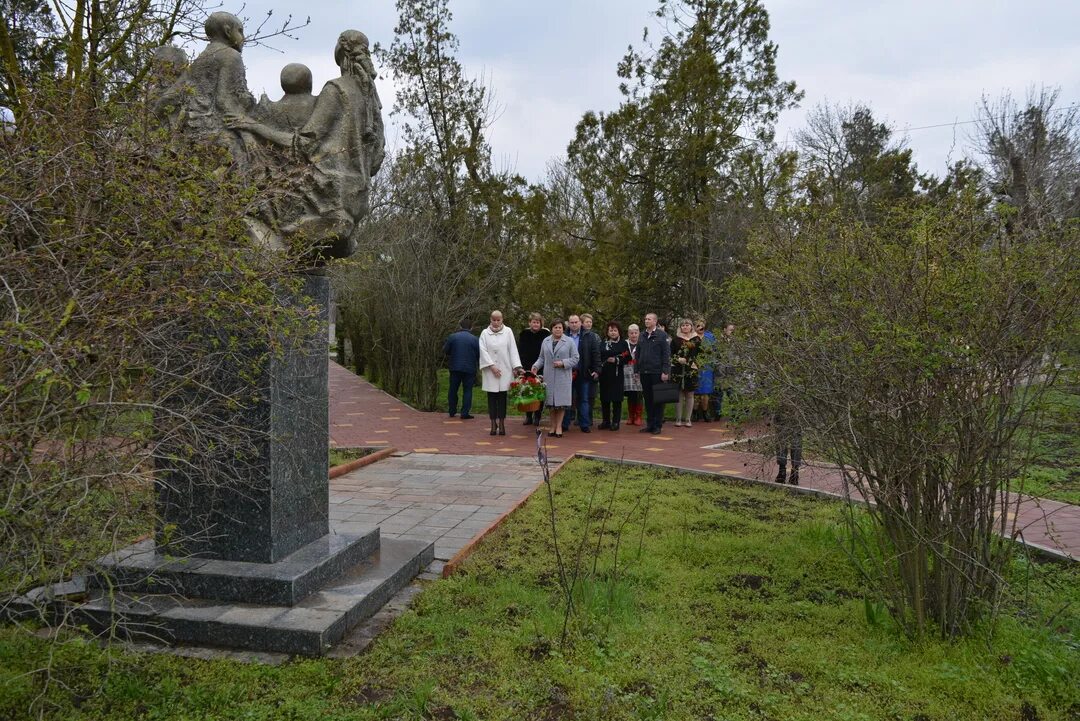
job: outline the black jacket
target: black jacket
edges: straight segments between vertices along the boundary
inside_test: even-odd
[[[650,334],[644,328],[640,333],[638,350],[637,369],[639,374],[671,374],[671,351],[667,334],[658,328]]]
[[[517,338],[519,357],[523,368],[528,369],[536,362],[539,356],[543,339],[551,335],[550,331],[546,328],[542,328],[538,331],[533,331],[527,327],[521,330]]]
[[[580,333],[580,338],[578,344],[579,358],[579,373],[586,373],[591,381],[591,373],[599,374],[601,367],[600,349],[601,345],[601,341],[599,337],[595,332],[582,329]]]

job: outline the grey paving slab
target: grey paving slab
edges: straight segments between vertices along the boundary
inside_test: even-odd
[[[335,496],[349,499],[331,507],[334,528],[355,530],[366,524],[377,524],[385,538],[435,541],[435,558],[446,561],[542,483],[542,474],[536,463],[530,458],[491,456],[470,456],[412,453],[386,459],[331,480],[331,491]]]

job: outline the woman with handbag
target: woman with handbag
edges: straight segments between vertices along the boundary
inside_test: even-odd
[[[551,410],[549,416],[550,428],[548,437],[558,438],[562,437],[562,420],[566,410],[573,405],[573,372],[579,362],[579,352],[574,342],[564,335],[565,321],[556,318],[551,324],[551,334],[541,342],[540,353],[530,370],[539,377],[542,372],[546,391],[545,405]]]

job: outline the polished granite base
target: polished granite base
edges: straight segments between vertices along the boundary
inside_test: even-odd
[[[212,600],[281,605],[294,605],[326,583],[353,567],[378,548],[380,544],[379,529],[363,535],[328,534],[309,543],[276,563],[261,563],[193,558],[174,558],[157,552],[154,541],[149,539],[98,559],[96,572],[89,580],[92,586],[115,589],[127,593],[169,593]]]
[[[111,592],[79,580],[38,589],[9,603],[5,611],[10,617],[39,618],[43,608],[49,617],[44,621],[55,622],[64,617],[70,625],[84,625],[96,632],[109,630],[134,641],[215,646],[313,656],[321,655],[363,619],[371,616],[433,560],[434,546],[429,542],[387,539],[362,562],[293,605],[241,603],[187,597],[170,594]]]

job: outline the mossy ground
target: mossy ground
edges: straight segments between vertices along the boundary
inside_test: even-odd
[[[961,641],[908,640],[865,600],[866,593],[842,548],[843,526],[839,503],[696,476],[576,460],[554,479],[559,548],[571,572],[583,537],[582,583],[564,645],[560,642],[564,616],[546,492],[542,490],[483,542],[458,575],[431,584],[366,654],[349,660],[300,660],[274,667],[110,651],[79,641],[53,647],[11,629],[0,630],[0,718],[22,718],[41,687],[35,672],[52,652],[54,683],[36,705],[47,719],[547,719],[1070,719],[1079,715],[1080,570],[1075,566],[1016,562],[1012,586],[1000,620]]]

